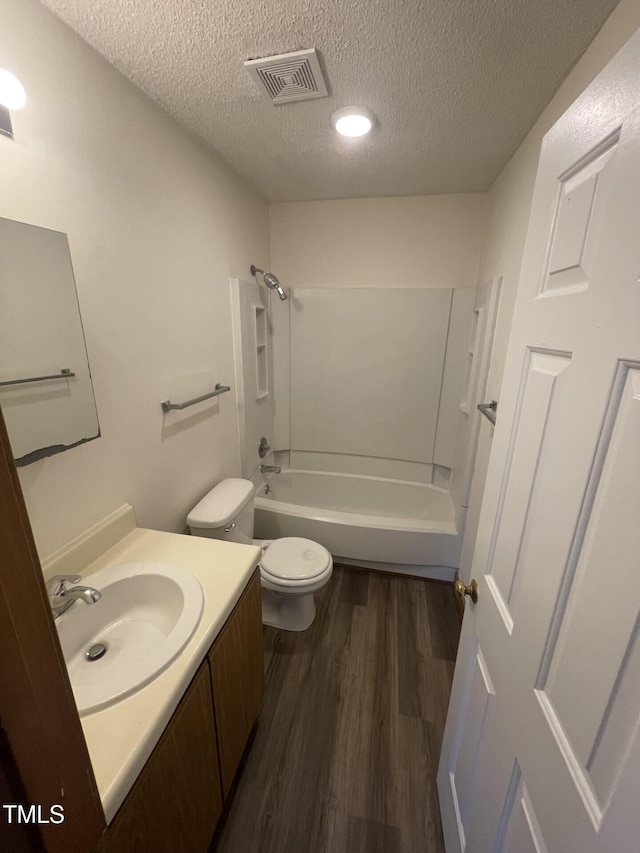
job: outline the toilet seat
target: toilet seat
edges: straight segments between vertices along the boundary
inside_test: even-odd
[[[332,569],[332,559],[330,553],[321,545],[311,540],[297,537],[286,537],[273,541],[266,549],[263,555],[260,566],[264,577],[274,583],[288,587],[316,583],[327,571]]]

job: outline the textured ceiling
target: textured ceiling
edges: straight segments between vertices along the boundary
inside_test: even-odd
[[[48,7],[173,116],[209,143],[229,165],[271,201],[483,191],[488,188],[614,7],[618,0],[219,0],[41,0]],[[243,60],[310,47],[318,48],[331,95],[327,98],[276,106],[265,103],[243,66]],[[339,138],[329,124],[332,111],[353,104],[369,107],[379,119],[373,133],[359,141]]]

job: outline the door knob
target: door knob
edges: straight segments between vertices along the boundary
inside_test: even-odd
[[[477,587],[477,581],[473,578],[469,585],[465,585],[461,580],[456,581],[455,588],[456,593],[463,599],[465,595],[469,596],[474,603],[476,603],[478,598]]]

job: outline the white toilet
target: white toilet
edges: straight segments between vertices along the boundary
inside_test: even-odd
[[[254,525],[254,485],[248,480],[234,478],[224,480],[211,490],[188,515],[187,523],[193,535],[261,546],[264,551],[260,563],[263,624],[288,631],[304,631],[312,624],[316,612],[313,594],[327,583],[332,573],[333,563],[331,555],[322,545],[304,538],[289,537],[268,541],[253,539]]]

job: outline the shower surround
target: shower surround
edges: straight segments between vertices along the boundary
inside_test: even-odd
[[[270,299],[269,332],[273,359],[270,401],[274,425],[268,437],[282,474],[260,475],[254,436],[245,435],[244,473],[256,484],[256,532],[260,537],[303,536],[324,544],[338,560],[449,579],[458,567],[465,510],[458,495],[466,455],[458,426],[470,415],[465,403],[472,370],[475,290],[467,288],[336,288],[290,289],[288,303]],[[253,351],[253,341],[244,342],[238,387],[253,388],[256,368],[246,356]],[[252,408],[266,403],[250,392],[239,402],[250,424]],[[242,334],[253,334],[249,306]]]

